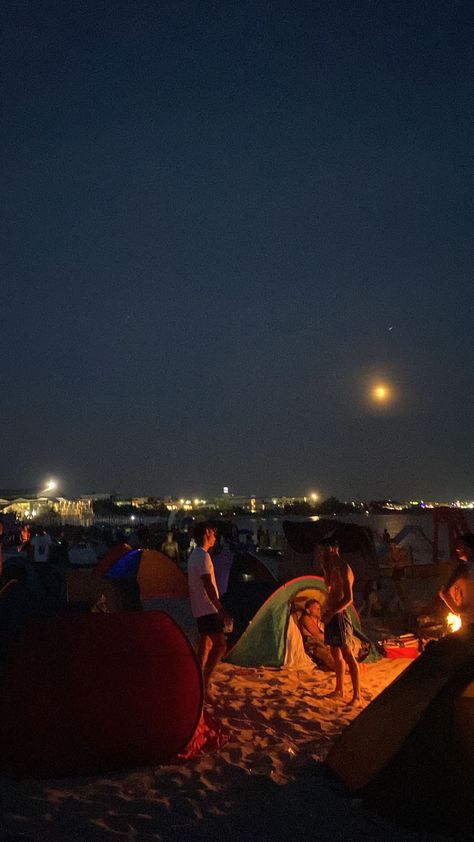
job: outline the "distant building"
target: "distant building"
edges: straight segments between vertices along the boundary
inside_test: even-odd
[[[71,500],[60,497],[53,498],[36,496],[18,497],[14,499],[0,501],[0,511],[5,514],[14,514],[18,520],[27,521],[35,521],[44,525],[57,524],[73,524],[87,526],[93,524],[94,516],[91,499],[84,500],[80,498]]]

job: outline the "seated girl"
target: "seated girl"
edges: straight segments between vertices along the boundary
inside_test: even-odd
[[[319,602],[315,598],[306,600],[299,624],[305,650],[308,655],[316,664],[320,669],[327,670],[334,670],[334,662],[329,648],[324,642],[324,626],[321,620],[321,607]]]

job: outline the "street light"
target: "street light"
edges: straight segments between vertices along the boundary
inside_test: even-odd
[[[58,485],[57,481],[50,479],[49,481],[48,479],[46,486],[39,492],[39,496],[44,495],[47,493],[56,489]]]

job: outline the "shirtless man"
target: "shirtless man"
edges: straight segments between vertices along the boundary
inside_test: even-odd
[[[333,537],[320,542],[324,549],[324,554],[322,563],[328,595],[321,619],[325,626],[324,638],[325,642],[329,646],[334,662],[336,677],[336,685],[331,697],[343,699],[344,685],[344,661],[348,667],[353,689],[351,705],[360,701],[360,680],[359,667],[352,648],[352,635],[353,629],[352,622],[347,609],[353,604],[353,590],[354,574],[349,565],[340,557],[338,542]]]
[[[463,630],[474,630],[474,564],[472,550],[474,546],[474,533],[469,533],[461,536],[461,542],[456,552],[460,563],[456,567],[448,581],[438,593],[451,612],[460,616],[463,624]]]

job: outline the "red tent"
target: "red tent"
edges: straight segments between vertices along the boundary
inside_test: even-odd
[[[177,624],[164,612],[89,614],[37,618],[25,627],[13,660],[6,671],[0,699],[0,773],[35,777],[91,774],[154,764],[169,760],[184,748],[195,733],[201,715],[203,696],[201,671],[190,643]]]

